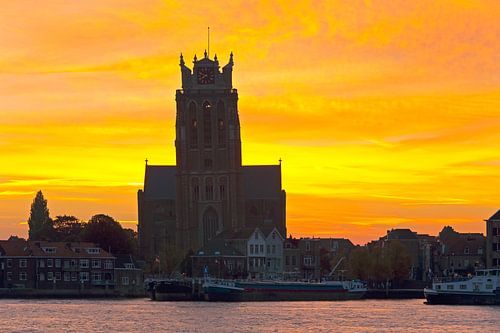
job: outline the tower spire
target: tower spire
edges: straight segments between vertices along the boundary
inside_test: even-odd
[[[208,57],[209,59],[210,53],[210,27],[208,27],[207,36],[207,43]]]

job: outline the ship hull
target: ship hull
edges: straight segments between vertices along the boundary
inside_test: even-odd
[[[163,281],[157,284],[152,292],[151,299],[158,301],[188,301],[193,300],[192,286],[191,282],[181,281],[177,281],[174,280],[170,281]]]
[[[425,289],[424,293],[428,304],[455,305],[500,305],[500,290],[495,293],[454,293],[438,292],[434,290]]]
[[[212,301],[238,302],[257,301],[331,301],[352,300],[361,299],[365,292],[361,290],[353,292],[343,288],[321,285],[283,285],[278,284],[274,285],[250,284],[238,284],[234,287],[230,288],[223,286],[210,286],[205,288],[205,300]]]

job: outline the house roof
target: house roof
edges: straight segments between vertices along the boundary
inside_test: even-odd
[[[407,239],[405,240],[412,239],[417,239],[417,234],[409,229],[393,229],[389,231],[388,230],[387,239],[390,240],[398,239],[400,240]]]
[[[195,254],[195,256],[245,256],[242,253],[229,244],[226,240],[222,239],[213,239]]]
[[[176,194],[175,185],[176,166],[159,166],[147,165],[145,173],[144,189],[144,193],[145,197],[152,199],[175,199]]]
[[[459,237],[455,238],[450,238],[446,239],[443,243],[445,245],[444,249],[445,255],[450,255],[450,254],[458,256],[461,255],[483,255],[478,253],[479,248],[485,250],[485,239],[477,238],[466,238]],[[465,254],[465,250],[467,247],[469,250],[469,254]]]
[[[493,220],[500,220],[500,210],[499,210],[489,218],[488,221]]]
[[[24,257],[29,256],[53,258],[114,258],[114,256],[100,248],[96,244],[88,242],[60,242],[38,241],[27,241],[19,239],[12,240],[0,241],[0,246],[2,249],[2,254],[5,256],[19,256]],[[94,249],[99,248],[99,253],[89,253],[86,249]],[[55,252],[49,252],[45,250],[46,248],[55,249]]]
[[[281,185],[281,167],[278,165],[260,165],[258,166],[243,166],[242,169],[244,191],[246,198],[252,199],[267,198],[276,198],[280,196],[282,190]]]

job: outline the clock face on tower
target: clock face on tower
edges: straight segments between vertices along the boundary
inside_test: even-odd
[[[213,84],[215,79],[215,75],[214,70],[213,68],[202,67],[197,70],[197,78],[198,84]]]

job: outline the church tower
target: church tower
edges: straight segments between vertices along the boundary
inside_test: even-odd
[[[244,201],[241,177],[241,150],[240,127],[238,112],[238,93],[232,86],[233,54],[229,56],[229,61],[221,70],[216,54],[212,60],[205,50],[203,59],[194,58],[192,70],[187,67],[181,53],[180,64],[182,80],[182,89],[176,91],[176,160],[177,168],[175,184],[176,192],[176,212],[177,246],[186,250],[197,250],[222,231],[234,231],[244,226]]]

